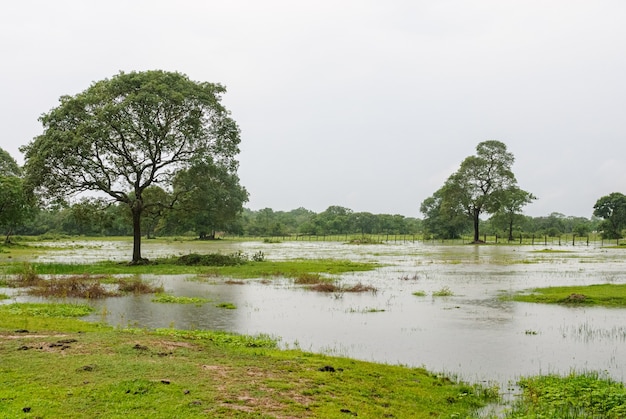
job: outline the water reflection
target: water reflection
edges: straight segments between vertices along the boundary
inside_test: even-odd
[[[625,311],[599,308],[574,308],[507,302],[498,298],[501,294],[543,286],[599,283],[609,281],[623,284],[626,280],[622,253],[618,250],[569,246],[570,253],[535,252],[541,248],[509,246],[437,246],[414,243],[363,246],[318,242],[289,242],[272,244],[220,242],[206,243],[174,242],[166,246],[146,244],[145,249],[148,257],[195,252],[232,252],[240,250],[249,255],[262,250],[268,259],[313,258],[337,258],[380,262],[378,270],[343,275],[341,280],[347,284],[360,282],[378,288],[378,293],[350,294],[320,294],[295,286],[288,280],[275,280],[269,283],[251,279],[243,285],[229,284],[222,280],[205,283],[184,275],[146,277],[164,286],[167,292],[175,295],[208,298],[210,302],[202,305],[162,304],[153,303],[150,296],[114,298],[94,303],[98,309],[92,320],[104,319],[113,325],[191,329],[216,329],[248,334],[266,333],[280,338],[283,346],[387,363],[426,367],[430,370],[453,373],[468,381],[492,381],[505,385],[522,375],[558,372],[567,373],[573,369],[606,371],[616,379],[624,380],[624,367],[618,361],[626,358]],[[130,252],[124,247],[103,243],[101,248],[79,250],[85,260],[115,259],[124,260]],[[43,255],[41,260],[77,260],[76,249],[70,247]],[[432,297],[431,293],[447,286],[455,295],[447,297]],[[222,302],[234,303],[238,308],[230,311],[215,306]],[[422,290],[427,296],[419,297],[411,293]]]

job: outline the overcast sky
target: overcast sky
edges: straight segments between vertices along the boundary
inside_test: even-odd
[[[482,140],[501,140],[515,156],[514,170],[520,187],[539,197],[524,212],[535,217],[557,212],[567,215],[590,217],[597,199],[612,192],[626,192],[626,1],[578,0],[431,0],[320,0],[309,2],[288,0],[146,1],[22,0],[3,3],[0,19],[0,145],[23,164],[18,148],[43,131],[37,117],[57,105],[60,95],[80,93],[93,82],[123,72],[157,69],[182,72],[194,80],[222,83],[228,89],[222,100],[242,129],[239,177],[250,194],[249,209],[289,210],[302,207],[319,212],[334,204],[355,210],[420,217],[419,204],[437,190]]]

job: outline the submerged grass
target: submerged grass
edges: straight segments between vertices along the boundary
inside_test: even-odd
[[[0,417],[23,417],[25,413],[34,417],[123,417],[184,418],[278,417],[343,418],[352,416],[367,417],[469,417],[480,407],[498,396],[492,389],[454,382],[446,377],[432,374],[423,369],[379,364],[313,354],[297,350],[278,350],[275,340],[266,336],[248,337],[219,332],[163,329],[152,331],[135,329],[122,330],[63,317],[41,317],[19,305],[3,306],[0,318],[0,352],[2,385],[0,389]],[[40,305],[38,312],[57,312],[56,304]],[[15,331],[25,323],[29,325],[28,333]]]
[[[163,293],[158,293],[152,298],[151,302],[162,303],[185,304],[190,304],[201,305],[210,301],[210,300],[204,298],[196,297],[175,296]]]
[[[566,286],[539,288],[533,289],[531,294],[521,294],[503,297],[514,301],[538,303],[593,306],[626,307],[626,284],[595,284],[597,285],[579,286]]]

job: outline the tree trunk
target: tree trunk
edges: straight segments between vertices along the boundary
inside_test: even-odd
[[[135,264],[141,263],[143,260],[141,253],[141,206],[136,205],[131,208],[133,223],[133,250],[132,263]]]
[[[512,218],[509,222],[509,236],[508,240],[511,241],[513,241],[512,228],[513,230],[513,221]]]
[[[476,243],[480,242],[479,229],[479,216],[480,212],[478,209],[474,209],[473,212],[474,235],[474,243]]]

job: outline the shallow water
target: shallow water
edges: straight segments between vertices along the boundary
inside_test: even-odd
[[[249,280],[242,285],[224,283],[224,279],[199,279],[193,276],[145,276],[175,295],[204,297],[212,301],[201,306],[151,303],[150,296],[114,298],[93,302],[98,311],[89,318],[123,326],[172,327],[184,329],[216,329],[248,334],[266,333],[280,338],[283,346],[379,362],[425,367],[432,371],[450,373],[470,382],[491,382],[505,386],[521,376],[586,370],[605,371],[614,378],[625,381],[623,361],[626,357],[626,311],[618,309],[565,307],[500,301],[501,294],[543,286],[626,282],[623,250],[581,246],[555,247],[568,253],[538,252],[543,246],[451,246],[411,243],[360,246],[326,242],[289,242],[273,244],[225,241],[209,243],[173,242],[166,245],[146,242],[143,254],[149,258],[194,251],[230,253],[239,250],[250,255],[261,250],[267,259],[280,260],[295,258],[332,258],[379,262],[381,267],[373,271],[340,275],[343,284],[361,283],[375,287],[378,292],[321,294],[307,290],[283,278],[271,281]],[[72,242],[63,249],[47,252],[39,261],[90,261],[106,259],[128,260],[132,244],[125,242],[104,242],[100,244]],[[447,286],[455,295],[448,297],[432,297],[432,293]],[[216,308],[222,301],[237,305],[235,310]],[[426,297],[411,295],[416,291],[425,291]]]

